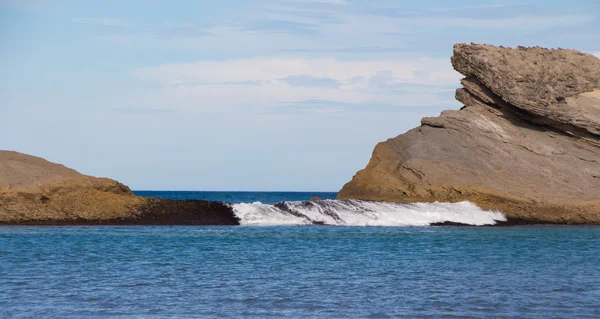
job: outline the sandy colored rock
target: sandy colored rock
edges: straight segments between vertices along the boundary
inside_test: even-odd
[[[540,48],[497,48],[490,45],[455,45],[455,54],[451,61],[456,69],[467,77],[462,82],[463,88],[457,90],[456,97],[465,107],[456,111],[445,111],[438,117],[423,119],[421,126],[399,136],[378,144],[367,167],[359,172],[339,192],[338,198],[407,202],[428,201],[454,201],[470,200],[485,209],[499,210],[509,217],[560,223],[600,223],[600,107],[600,59],[572,50],[548,50]]]
[[[28,220],[69,219],[105,219],[130,217],[135,211],[135,207],[140,203],[140,199],[135,196],[128,187],[116,181],[106,178],[98,178],[85,175],[59,164],[53,163],[41,158],[11,151],[0,151],[0,222]]]
[[[116,225],[238,225],[239,221],[228,204],[207,201],[185,200],[180,201],[140,197],[135,196],[128,187],[114,180],[84,175],[65,166],[47,161],[41,158],[10,151],[0,151],[0,224],[67,225],[97,225],[101,224]]]

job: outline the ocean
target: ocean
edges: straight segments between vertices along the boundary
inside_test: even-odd
[[[275,204],[282,201],[306,201],[315,196],[324,199],[335,199],[338,192],[291,192],[281,191],[277,192],[269,191],[258,192],[252,191],[159,191],[137,190],[133,192],[139,196],[163,198],[167,199],[184,200],[188,199],[195,200],[203,200],[225,202],[234,204],[260,202],[264,204]]]
[[[600,318],[600,227],[586,226],[441,227],[437,226],[354,226],[341,223],[340,225],[212,226],[53,226],[44,227],[12,226],[0,227],[0,318],[393,318]],[[253,194],[253,202],[244,204],[245,200],[231,200],[232,205],[269,205],[280,201],[272,194]],[[304,195],[284,195],[300,203],[315,193]],[[472,209],[464,206],[449,206],[443,209]],[[413,214],[414,219],[425,214],[426,208]]]

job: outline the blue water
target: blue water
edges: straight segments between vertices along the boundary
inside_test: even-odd
[[[236,204],[239,203],[246,203],[261,202],[264,204],[274,204],[283,201],[304,201],[316,196],[322,199],[336,199],[337,192],[253,192],[249,191],[245,192],[219,191],[147,191],[137,190],[133,192],[138,196],[153,197],[180,200],[205,200],[225,202]]]
[[[401,227],[190,227],[0,227],[0,318],[77,318],[100,317],[169,318],[480,318],[600,318],[600,227],[511,227],[507,228]]]

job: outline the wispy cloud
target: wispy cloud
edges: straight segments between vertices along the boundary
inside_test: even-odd
[[[318,3],[329,4],[342,5],[346,5],[349,3],[345,0],[297,0],[294,2],[303,3]]]
[[[260,31],[269,32],[278,32],[294,34],[299,35],[313,35],[319,32],[318,25],[307,23],[293,21],[272,19],[270,20],[260,20],[251,22],[246,24],[243,29],[245,31],[262,32]]]
[[[368,103],[343,103],[334,101],[320,100],[307,100],[287,103],[283,103],[277,106],[271,107],[266,111],[259,114],[298,113],[339,113],[343,112],[362,113],[387,113],[410,112],[415,112],[419,113],[426,112],[432,114],[443,110],[444,106],[412,106],[401,103],[385,104],[378,103],[374,104]]]
[[[129,23],[120,19],[112,18],[75,18],[71,21],[77,23],[102,26],[111,27],[122,27],[129,26]]]
[[[138,115],[159,114],[172,113],[177,111],[175,109],[159,108],[155,108],[133,107],[123,107],[121,108],[113,108],[112,110],[117,113],[132,115]]]
[[[451,68],[448,59],[419,58],[404,60],[371,60],[343,61],[332,58],[302,58],[274,57],[270,58],[242,59],[223,61],[201,61],[196,63],[170,64],[140,69],[134,72],[135,77],[162,83],[162,88],[158,96],[145,103],[164,103],[168,101],[179,107],[196,109],[211,108],[243,109],[253,112],[259,112],[270,106],[285,107],[297,101],[313,100],[356,105],[394,105],[400,108],[404,106],[417,107],[455,107],[453,92],[461,76]],[[344,109],[352,110],[357,107]]]
[[[192,22],[166,23],[162,23],[152,27],[142,26],[122,19],[105,17],[106,18],[74,18],[71,22],[97,27],[103,28],[104,32],[99,35],[99,39],[115,44],[120,44],[133,45],[139,47],[149,48],[164,47],[174,49],[185,49],[198,46],[193,42],[198,42],[198,38],[214,35],[204,27],[197,23]]]
[[[368,79],[379,76],[384,71],[393,83],[406,83],[428,85],[440,85],[455,84],[459,74],[453,70],[448,59],[433,59],[425,57],[406,60],[367,60],[345,61],[332,58],[315,58],[265,57],[220,61],[202,61],[194,63],[168,64],[141,69],[135,72],[140,77],[153,79],[170,84],[212,84],[246,82],[250,81],[271,82],[294,76],[309,76],[315,78],[322,78],[333,79],[344,83],[359,78]]]
[[[402,19],[398,22],[405,24],[410,24],[431,27],[449,27],[474,28],[495,29],[516,30],[520,29],[529,30],[541,30],[555,27],[570,26],[584,23],[590,20],[590,17],[583,15],[546,16],[545,16],[522,16],[507,18],[490,19],[480,18],[412,18]]]
[[[279,80],[286,82],[291,86],[317,87],[338,87],[342,84],[338,80],[330,78],[319,78],[311,76],[305,75],[293,75]]]
[[[484,17],[487,19],[493,19],[533,15],[547,15],[553,12],[542,7],[530,4],[489,4],[474,6],[463,5],[449,6],[444,7],[440,6],[419,6],[415,8],[408,9],[401,6],[381,6],[373,5],[357,6],[353,7],[352,12],[356,14],[366,14],[380,16],[403,18],[416,18],[425,17],[448,18],[465,18]]]
[[[192,38],[208,36],[213,34],[197,23],[189,22],[183,23],[168,23],[161,26],[154,31],[150,30],[144,31],[148,34],[152,34],[156,38],[161,38],[165,39],[174,38]]]
[[[328,6],[318,6],[308,1],[300,5],[283,6],[265,11],[269,17],[284,20],[297,21],[301,19],[319,26],[327,32],[330,27],[341,27],[345,29],[366,30],[372,34],[395,32],[409,27],[412,32],[416,31],[413,27],[438,28],[449,28],[514,30],[519,29],[542,30],[554,27],[562,27],[580,24],[590,20],[593,16],[581,14],[566,14],[549,10],[543,7],[527,4],[509,5],[499,4],[476,6],[459,6],[446,8],[414,9],[407,9],[402,6],[388,7],[370,4],[366,5]]]
[[[145,48],[160,48],[174,50],[193,50],[211,54],[225,54],[238,55],[242,47],[247,55],[270,55],[280,52],[318,56],[326,53],[363,55],[396,53],[408,49],[417,50],[421,40],[435,33],[449,43],[465,41],[481,35],[484,29],[486,39],[520,30],[537,35],[561,28],[574,27],[587,23],[593,18],[583,13],[563,13],[532,5],[491,5],[407,10],[401,5],[388,7],[372,4],[357,4],[345,1],[323,0],[303,1],[299,0],[261,6],[251,7],[242,14],[232,16],[224,20],[186,22],[174,27],[160,26],[149,29],[140,28],[134,32],[106,35],[102,38],[110,42]],[[120,26],[122,21],[111,19],[79,19],[80,22]],[[437,45],[429,43],[428,48]],[[523,44],[540,44],[532,42]]]
[[[349,47],[327,48],[305,49],[301,48],[293,49],[286,49],[280,50],[277,52],[287,53],[285,52],[294,53],[308,53],[331,54],[335,53],[340,54],[367,53],[395,53],[406,52],[409,46],[394,47],[376,46],[370,47]]]

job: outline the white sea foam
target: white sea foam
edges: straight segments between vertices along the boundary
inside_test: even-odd
[[[259,202],[237,204],[231,205],[242,225],[305,225],[314,224],[360,226],[426,226],[432,223],[452,222],[473,225],[492,225],[499,221],[507,221],[501,213],[492,211],[485,211],[470,202],[448,203],[421,203],[407,204],[349,200],[340,201],[334,200],[323,200],[321,201],[306,201],[284,202],[273,205],[266,205]]]

